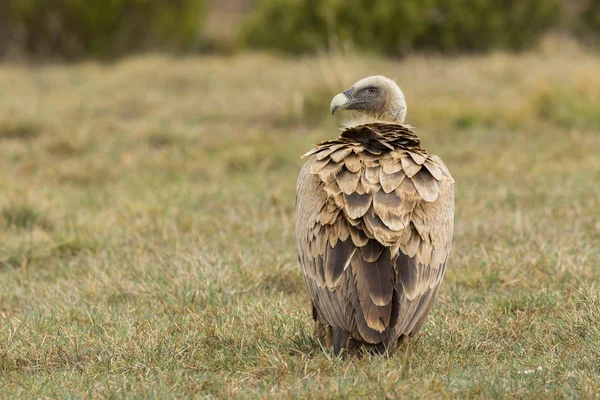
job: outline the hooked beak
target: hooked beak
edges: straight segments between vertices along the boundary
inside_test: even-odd
[[[335,115],[335,111],[348,109],[352,104],[356,102],[354,98],[354,87],[351,88],[343,92],[336,95],[332,100],[330,106],[331,113]]]

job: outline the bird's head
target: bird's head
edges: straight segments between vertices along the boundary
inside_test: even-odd
[[[336,111],[351,110],[361,112],[372,118],[385,121],[403,123],[406,116],[407,107],[403,93],[396,83],[392,80],[383,76],[370,76],[355,83],[352,87],[345,91],[336,95],[332,100],[330,105],[330,109],[333,115]]]

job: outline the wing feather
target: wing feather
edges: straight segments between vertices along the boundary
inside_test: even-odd
[[[382,168],[381,170],[381,174],[379,179],[382,188],[385,193],[389,193],[395,190],[402,182],[406,178],[406,174],[402,170],[392,173],[384,173]]]
[[[432,202],[436,200],[439,194],[439,189],[438,182],[427,169],[421,169],[417,174],[412,177],[412,181],[417,191],[426,202]]]
[[[340,241],[334,246],[328,246],[324,260],[324,266],[323,266],[326,285],[328,289],[333,290],[338,286],[342,277],[344,271],[348,266],[356,250],[351,241]]]
[[[347,213],[349,217],[353,219],[357,219],[363,216],[367,212],[371,205],[372,197],[370,194],[360,194],[356,192],[351,193],[343,195],[345,204],[345,208]]]
[[[387,328],[391,315],[391,301],[393,293],[393,275],[394,271],[389,254],[389,249],[386,254],[382,254],[380,258],[373,262],[366,261],[360,253],[355,253],[351,263],[352,271],[354,275],[361,307],[363,314],[368,326],[372,329],[382,332]]]

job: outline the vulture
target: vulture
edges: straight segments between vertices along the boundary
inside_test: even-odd
[[[404,339],[417,334],[436,300],[450,251],[453,233],[454,195],[454,180],[443,161],[423,148],[413,127],[404,123],[407,110],[404,94],[394,81],[383,76],[373,76],[362,79],[332,99],[330,107],[332,114],[344,110],[354,110],[357,116],[345,124],[338,139],[322,142],[303,156],[307,161],[300,172],[296,189],[296,229],[298,256],[311,302],[316,336],[336,354],[368,351],[391,355]]]

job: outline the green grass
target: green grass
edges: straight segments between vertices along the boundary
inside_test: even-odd
[[[600,103],[600,59],[570,46],[515,56],[501,54],[453,59],[412,57],[401,62],[355,56],[298,59],[246,54],[230,57],[181,58],[138,57],[109,66],[90,63],[36,67],[2,65],[0,73],[0,398],[246,397],[332,397],[595,398],[600,396],[600,129],[596,106]],[[296,258],[294,230],[295,180],[303,161],[299,157],[316,142],[337,136],[338,119],[328,115],[329,98],[363,76],[378,72],[396,78],[407,95],[410,122],[416,126],[426,148],[442,157],[456,178],[456,220],[453,252],[440,298],[417,340],[401,348],[393,358],[334,359],[313,340],[309,302]]]

